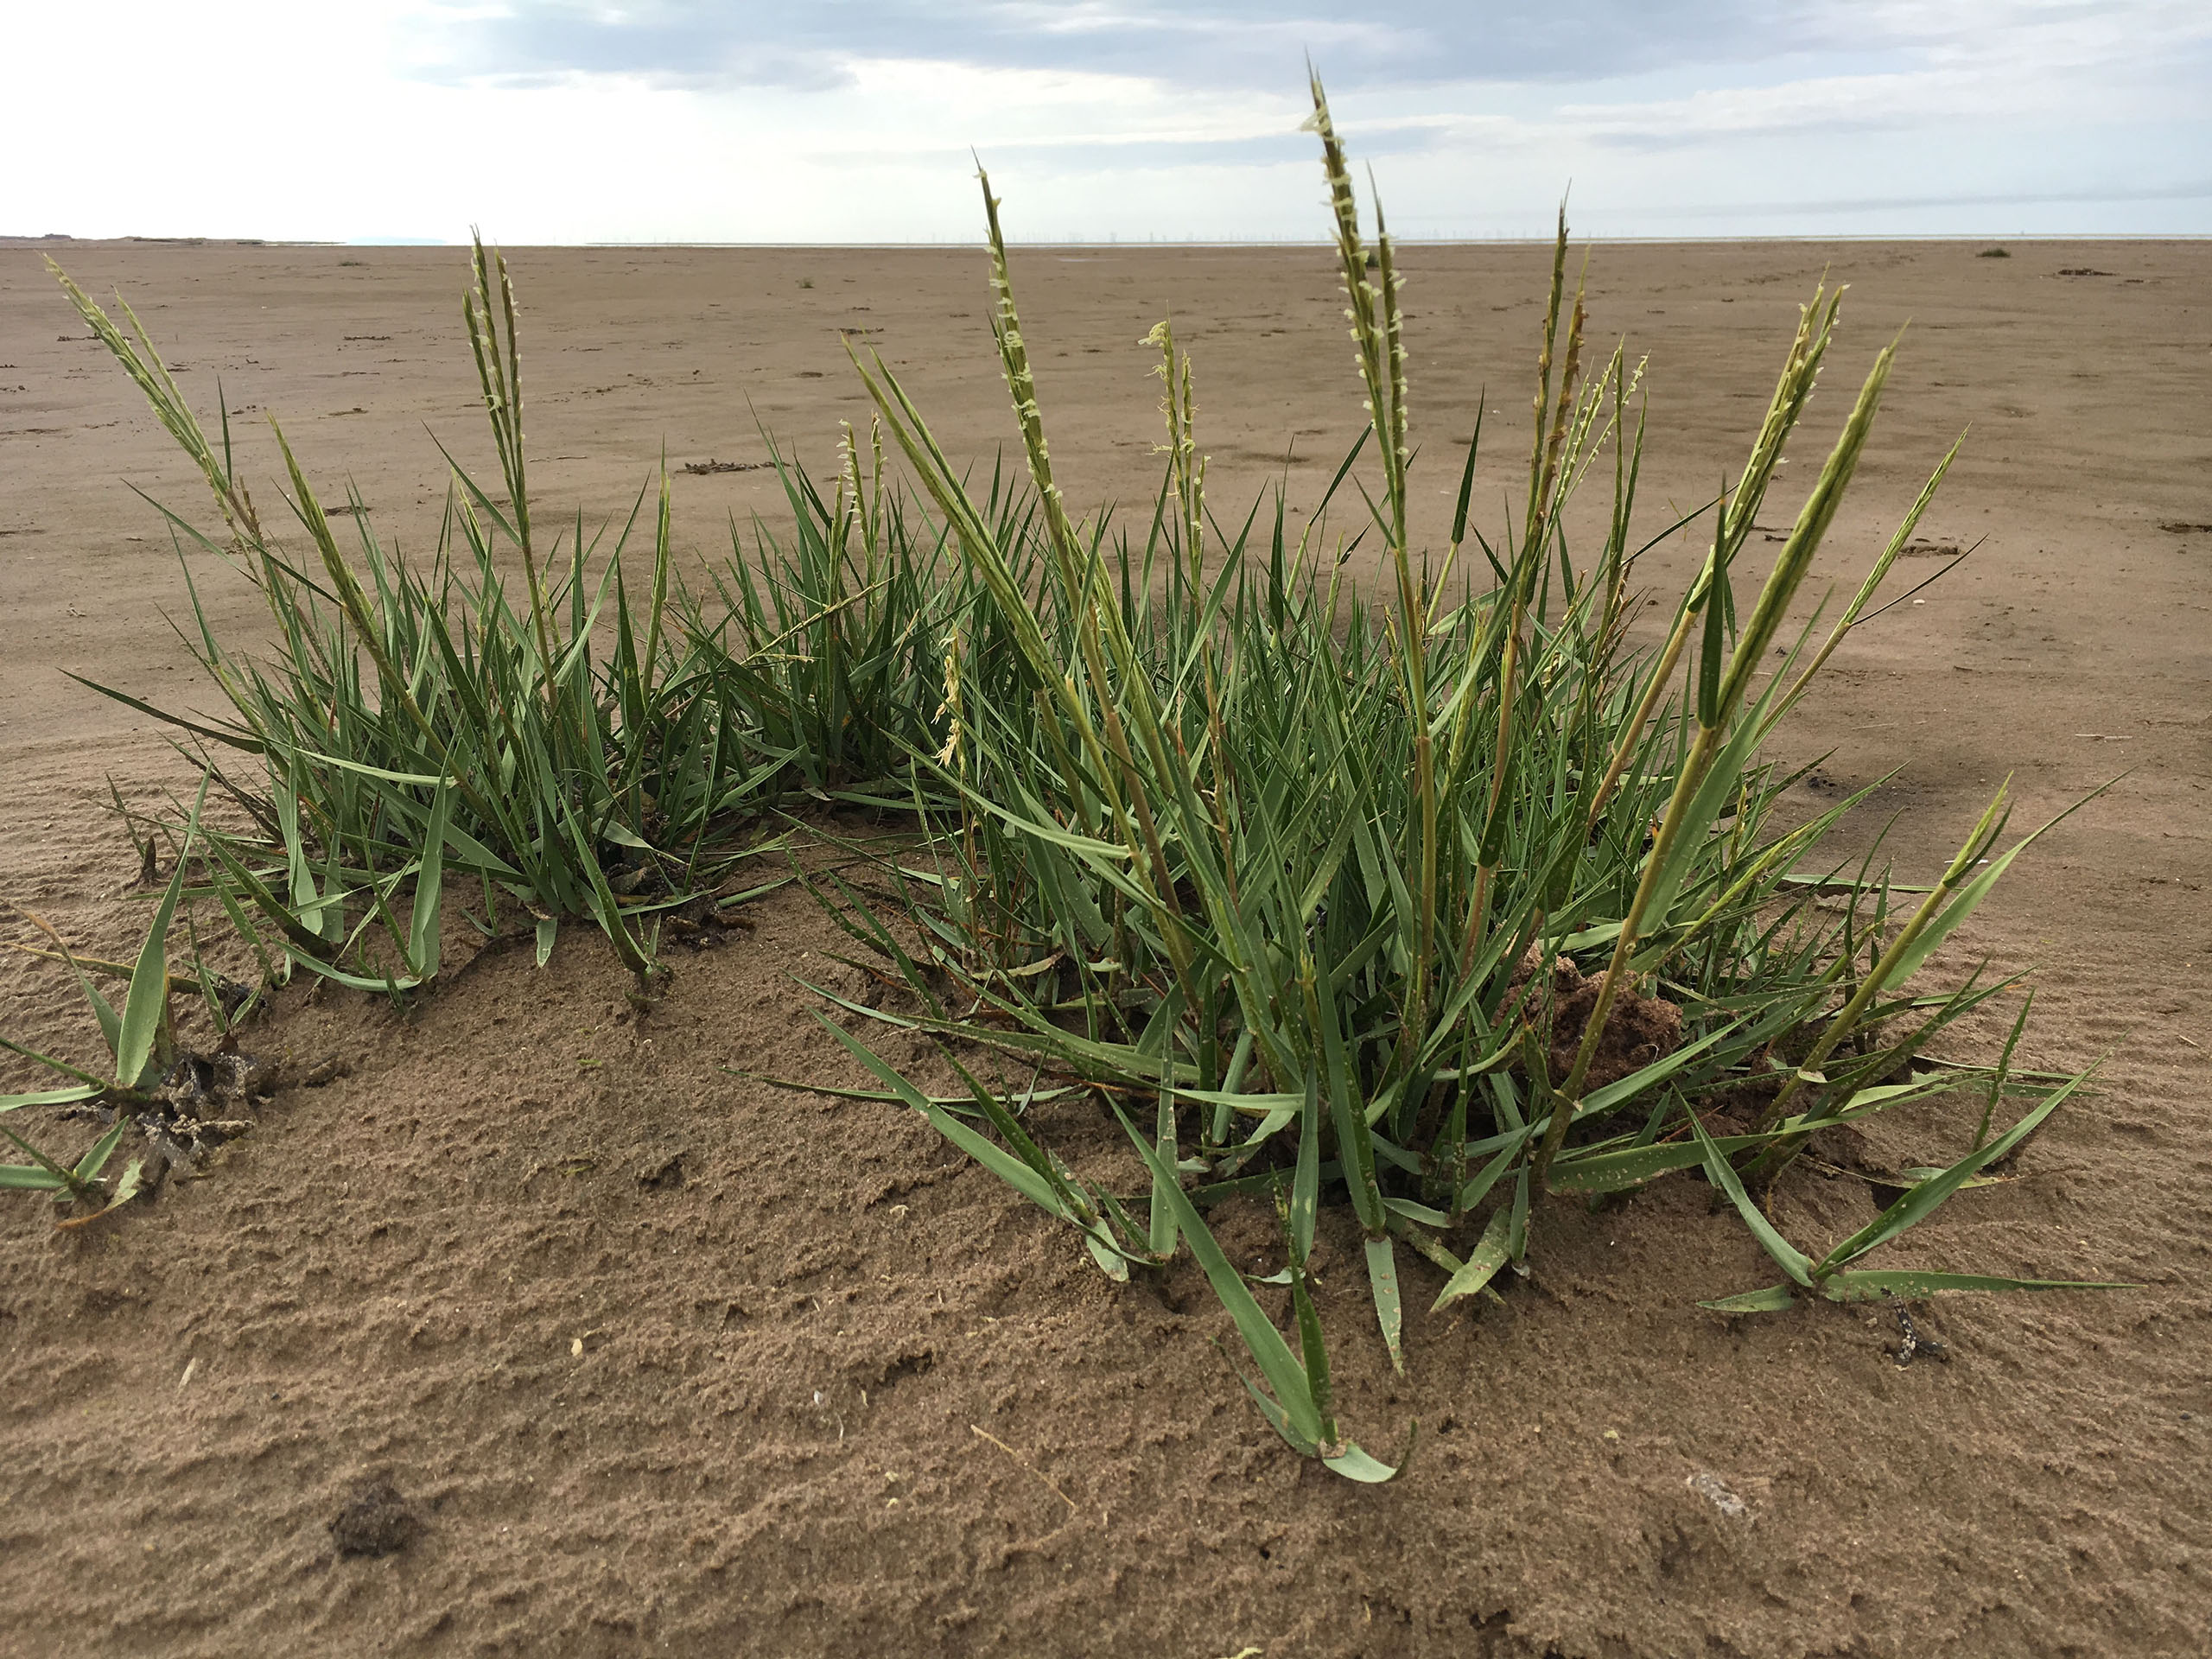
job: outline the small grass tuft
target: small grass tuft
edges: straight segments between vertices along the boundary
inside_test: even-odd
[[[328,508],[272,416],[293,537],[268,527],[240,471],[227,407],[210,438],[127,304],[119,324],[57,270],[65,289],[206,480],[223,524],[210,531],[166,508],[194,612],[185,645],[232,706],[223,716],[178,715],[107,685],[92,687],[181,731],[179,747],[252,828],[201,831],[229,916],[280,980],[297,968],[352,988],[403,995],[435,976],[446,879],[474,886],[469,922],[489,935],[516,918],[535,929],[542,963],[564,921],[582,919],[602,931],[644,988],[658,977],[658,918],[712,896],[748,845],[746,824],[800,793],[877,802],[900,795],[901,744],[935,746],[944,610],[960,602],[962,582],[943,582],[935,545],[883,486],[881,456],[846,443],[836,491],[826,499],[803,468],[771,451],[793,519],[788,540],[757,525],[750,555],[738,534],[712,610],[677,577],[666,467],[617,526],[541,525],[529,485],[515,297],[504,259],[477,244],[464,314],[499,473],[488,488],[444,450],[449,480],[439,540],[427,565],[412,564],[379,539],[360,498]],[[216,636],[184,552],[211,552],[260,593],[273,624],[274,652],[255,658]],[[349,552],[332,521],[350,517]]]
[[[16,947],[62,962],[72,974],[94,1016],[109,1054],[102,1070],[88,1070],[0,1035],[0,1046],[68,1081],[57,1088],[0,1096],[0,1115],[40,1107],[103,1126],[90,1147],[73,1160],[54,1155],[13,1127],[0,1125],[0,1134],[31,1161],[0,1164],[0,1189],[43,1192],[80,1212],[60,1225],[75,1227],[126,1205],[172,1171],[189,1172],[202,1154],[246,1125],[220,1112],[245,1109],[267,1080],[267,1073],[238,1049],[232,1028],[251,1010],[255,993],[210,973],[194,941],[189,972],[171,968],[169,941],[186,887],[187,869],[207,792],[204,787],[188,822],[174,872],[155,906],[153,918],[135,962],[126,964],[80,957],[36,913],[20,911],[54,948]],[[219,1043],[211,1054],[194,1053],[180,1041],[173,1001],[178,992],[199,995]],[[105,1173],[125,1139],[143,1138],[145,1155],[131,1158],[110,1185]],[[96,976],[121,980],[125,988],[120,1009],[96,984]]]

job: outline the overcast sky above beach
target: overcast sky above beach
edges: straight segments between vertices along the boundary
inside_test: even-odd
[[[0,181],[0,233],[233,237],[345,241],[460,241],[474,221],[503,243],[973,241],[978,220],[971,148],[990,168],[1014,236],[1031,240],[1311,239],[1322,230],[1313,143],[1299,132],[1310,54],[1359,158],[1372,164],[1400,236],[1459,238],[1542,235],[1565,189],[1578,232],[1595,238],[2212,233],[2212,6],[2204,0],[847,0],[452,3],[442,0],[209,0],[197,6],[124,0],[96,8],[11,3],[0,10],[0,46],[17,156]]]

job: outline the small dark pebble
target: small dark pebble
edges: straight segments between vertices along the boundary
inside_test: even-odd
[[[340,1555],[350,1557],[382,1557],[404,1549],[421,1531],[421,1523],[388,1478],[381,1478],[367,1483],[357,1490],[327,1525]]]

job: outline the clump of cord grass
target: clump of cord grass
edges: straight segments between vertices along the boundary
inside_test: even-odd
[[[301,968],[350,986],[398,994],[436,974],[442,883],[473,882],[481,903],[463,913],[487,935],[517,914],[535,927],[541,964],[568,918],[594,924],[643,986],[658,977],[660,918],[691,917],[748,895],[718,890],[753,819],[797,793],[882,799],[904,744],[933,745],[943,722],[939,607],[958,594],[933,543],[882,487],[880,447],[865,459],[847,433],[837,484],[827,500],[803,468],[775,457],[795,522],[788,542],[760,530],[752,559],[737,550],[711,611],[677,575],[666,468],[613,534],[588,535],[581,517],[546,535],[529,489],[514,294],[503,259],[477,244],[464,314],[500,477],[487,487],[454,460],[439,541],[425,568],[380,543],[359,495],[329,510],[273,417],[291,534],[279,537],[239,474],[227,407],[211,440],[126,304],[124,329],[56,268],[69,296],[206,480],[223,523],[213,532],[163,507],[177,544],[213,552],[260,592],[273,624],[274,646],[260,658],[216,637],[187,563],[194,626],[184,642],[231,706],[219,715],[181,715],[105,686],[94,689],[181,729],[185,751],[252,828],[204,831],[214,891],[275,978]],[[334,521],[351,518],[350,551]]]
[[[1109,1101],[1144,1160],[1149,1194],[1118,1196],[1075,1178],[1023,1120],[1025,1099],[932,1099],[833,1024],[887,1089],[1041,1206],[1075,1226],[1110,1274],[1163,1264],[1186,1243],[1229,1312],[1260,1375],[1252,1395],[1290,1446],[1361,1480],[1392,1472],[1340,1436],[1331,1410],[1326,1349],[1304,1277],[1320,1205],[1341,1198],[1357,1218],[1379,1333],[1400,1363],[1404,1250],[1442,1272],[1441,1307],[1523,1266],[1546,1205],[1624,1193],[1679,1170],[1701,1169],[1783,1268],[1785,1283],[1710,1303],[1730,1312],[1953,1289],[2070,1287],[2049,1281],[1870,1267],[1866,1261],[2029,1136],[2082,1082],[1930,1059],[1927,1045],[2014,980],[1923,992],[1907,982],[2045,826],[2006,845],[2004,791],[1925,893],[1819,857],[1822,838],[1863,793],[1785,831],[1772,823],[1788,785],[1761,748],[1875,600],[1951,463],[1945,456],[1844,610],[1824,632],[1788,621],[1872,428],[1896,346],[1879,353],[1770,569],[1747,585],[1741,556],[1833,342],[1840,296],[1821,288],[1804,308],[1749,459],[1708,509],[1710,549],[1656,652],[1630,648],[1635,495],[1643,439],[1641,372],[1619,349],[1592,359],[1562,214],[1538,360],[1521,510],[1492,541],[1468,523],[1482,423],[1463,461],[1450,543],[1433,558],[1410,543],[1411,405],[1398,259],[1377,205],[1370,241],[1319,80],[1313,99],[1368,425],[1363,533],[1380,542],[1386,596],[1370,607],[1316,530],[1221,531],[1205,508],[1191,361],[1160,327],[1168,473],[1141,545],[1070,514],[1056,476],[988,176],[993,331],[1035,488],[1035,539],[1010,545],[880,357],[854,357],[861,378],[999,621],[988,645],[947,641],[947,742],[913,760],[927,847],[881,872],[905,929],[889,927],[842,883],[817,892],[913,1000],[903,1011],[830,999],[860,1018],[982,1041]],[[1820,1131],[1976,1084],[2025,1112],[1945,1168],[1920,1171],[1876,1222],[1815,1261],[1769,1223],[1758,1198]],[[1295,1342],[1283,1336],[1208,1231],[1205,1207],[1238,1192],[1272,1195],[1281,1217]],[[1613,499],[1602,545],[1578,557],[1565,514],[1577,486],[1610,472]]]
[[[1636,540],[1643,373],[1621,348],[1593,355],[1560,225],[1516,512],[1491,537],[1469,519],[1484,419],[1461,460],[1448,544],[1417,550],[1408,521],[1415,451],[1398,257],[1377,208],[1370,239],[1318,80],[1313,99],[1368,429],[1301,531],[1282,505],[1224,528],[1208,508],[1192,364],[1165,324],[1147,337],[1164,379],[1167,469],[1144,535],[1071,514],[1055,473],[988,178],[994,339],[1020,428],[1027,481],[972,488],[880,356],[854,361],[878,413],[866,444],[849,430],[831,491],[779,457],[792,530],[755,529],[703,594],[677,572],[664,475],[651,517],[651,574],[625,566],[647,494],[607,548],[576,524],[546,542],[531,524],[512,287],[480,246],[467,315],[502,478],[492,492],[455,464],[441,542],[423,571],[377,543],[357,497],[350,556],[279,432],[295,533],[265,533],[231,451],[207,439],[127,308],[128,336],[73,286],[69,292],[209,481],[224,529],[177,537],[226,558],[268,601],[278,641],[264,662],[222,645],[197,605],[190,646],[232,704],[225,716],[162,715],[253,830],[203,832],[209,888],[265,963],[397,993],[436,974],[442,892],[476,884],[487,931],[504,901],[535,919],[542,961],[563,918],[588,918],[645,984],[657,975],[656,920],[711,903],[759,816],[803,798],[912,810],[921,837],[865,891],[828,870],[809,886],[911,1001],[852,1015],[996,1046],[1040,1074],[1025,1091],[925,1095],[849,1032],[837,1033],[883,1088],[1079,1235],[1110,1276],[1161,1266],[1186,1244],[1232,1318],[1257,1374],[1252,1396],[1288,1445],[1357,1479],[1394,1472],[1341,1433],[1306,1268],[1322,1203],[1344,1202],[1358,1226],[1379,1333],[1400,1363],[1405,1250],[1441,1273],[1440,1307],[1524,1269],[1547,1205],[1602,1199],[1693,1169],[1740,1212],[1785,1281],[1711,1303],[1729,1312],[1959,1288],[2065,1288],[2051,1281],[1879,1268],[1867,1258],[2024,1144],[2083,1080],[2012,1069],[1968,1065],[1930,1057],[1929,1044],[2016,980],[1915,989],[1914,976],[2044,827],[2009,842],[2002,790],[1938,881],[1922,890],[1821,855],[1824,837],[1862,794],[1786,830],[1765,742],[1878,597],[1951,462],[1945,456],[1847,604],[1827,628],[1789,622],[1873,424],[1895,348],[1878,356],[1771,567],[1753,584],[1738,566],[1833,341],[1840,297],[1821,288],[1803,310],[1745,465],[1705,510]],[[1966,1088],[1984,1091],[1974,1144],[1954,1163],[1902,1172],[1903,1195],[1871,1225],[1816,1260],[1780,1236],[1759,1201],[1822,1131]],[[1044,1141],[1033,1108],[1083,1088],[1120,1112],[1146,1173],[1136,1193],[1077,1177]],[[1205,1210],[1239,1193],[1272,1199],[1281,1218],[1290,1337],[1211,1236]],[[1637,555],[1695,522],[1711,540],[1655,650],[1630,645]],[[1379,600],[1357,590],[1325,513],[1350,483],[1385,579]],[[1567,510],[1579,487],[1610,475],[1612,501],[1596,548],[1573,546]],[[893,451],[920,486],[918,499],[886,477]]]

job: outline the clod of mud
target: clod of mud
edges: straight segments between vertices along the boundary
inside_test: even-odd
[[[716,899],[709,894],[702,894],[664,915],[662,924],[664,939],[671,943],[681,943],[696,950],[712,949],[724,944],[731,931],[741,931],[750,933],[756,926],[753,918],[736,910],[725,911]]]
[[[1948,1345],[1919,1330],[1904,1301],[1892,1294],[1889,1299],[1899,1326],[1902,1340],[1891,1351],[1894,1363],[1900,1370],[1910,1366],[1917,1356],[1922,1355],[1948,1363],[1950,1357]]]
[[[251,1114],[275,1091],[278,1068],[240,1051],[227,1039],[213,1053],[181,1055],[164,1079],[155,1106],[137,1115],[137,1122],[172,1174],[185,1179],[214,1149],[251,1127]]]
[[[773,463],[764,461],[746,463],[726,461],[711,459],[704,461],[683,463],[681,469],[685,474],[702,475],[743,472],[766,469]]]
[[[1504,1017],[1530,1020],[1548,1029],[1548,1067],[1554,1084],[1568,1077],[1607,976],[1605,971],[1586,977],[1568,957],[1555,957],[1548,975],[1540,975],[1542,957],[1534,944],[1516,968],[1503,1007]],[[1587,1089],[1599,1088],[1637,1071],[1675,1051],[1681,1040],[1681,1011],[1675,1004],[1641,993],[1631,986],[1614,999],[1584,1085]]]
[[[340,1557],[379,1557],[394,1554],[406,1548],[422,1530],[422,1523],[388,1478],[378,1478],[359,1487],[327,1525]]]
[[[228,1036],[213,1052],[180,1054],[157,1086],[146,1095],[125,1095],[117,1090],[96,1098],[70,1115],[88,1117],[111,1126],[119,1111],[127,1111],[140,1131],[151,1156],[146,1183],[150,1189],[167,1179],[190,1180],[200,1163],[215,1149],[253,1128],[254,1116],[278,1086],[278,1068],[238,1049]]]
[[[350,1061],[343,1057],[333,1056],[320,1062],[308,1070],[301,1079],[301,1086],[310,1089],[318,1089],[351,1075],[353,1068]]]

